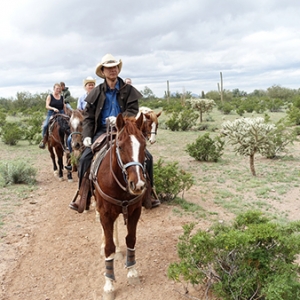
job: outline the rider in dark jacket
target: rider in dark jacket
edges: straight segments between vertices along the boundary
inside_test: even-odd
[[[101,135],[106,132],[106,119],[110,119],[110,124],[114,125],[117,116],[120,112],[125,116],[136,116],[139,108],[138,101],[142,96],[140,92],[136,90],[131,84],[125,84],[123,80],[118,75],[122,68],[122,60],[117,61],[111,54],[108,54],[103,57],[101,62],[96,68],[96,74],[100,77],[104,79],[104,82],[97,86],[90,92],[85,100],[87,103],[84,110],[83,131],[83,142],[86,147],[80,158],[78,171],[79,181],[79,188],[80,188],[85,172],[87,171],[91,163],[93,156],[91,148],[92,143]],[[78,206],[75,202],[76,198],[70,203],[69,207],[75,210],[78,210]],[[152,207],[156,206],[160,204],[158,199],[156,204],[152,202]]]

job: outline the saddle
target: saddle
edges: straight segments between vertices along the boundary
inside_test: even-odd
[[[75,202],[76,198],[80,195],[80,198],[78,202],[78,213],[82,213],[84,210],[90,197],[94,194],[93,189],[93,179],[96,175],[99,167],[106,153],[110,148],[112,143],[116,136],[116,131],[111,133],[105,133],[99,136],[94,142],[91,147],[91,149],[94,155],[93,161],[90,168],[85,173],[81,183],[79,191],[77,191],[72,201]]]
[[[116,135],[116,133],[118,132],[114,131],[110,133],[104,133],[97,138],[94,142],[91,147],[91,149],[94,155],[98,152],[105,146],[109,149],[111,145],[111,142],[115,139]]]

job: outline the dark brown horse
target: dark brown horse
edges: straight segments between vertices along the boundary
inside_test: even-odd
[[[60,181],[64,180],[63,179],[63,157],[66,150],[66,146],[67,137],[70,135],[69,117],[65,115],[60,114],[56,114],[50,119],[47,132],[47,137],[48,151],[50,152],[50,156],[52,160],[53,166],[54,174],[58,176]],[[69,171],[67,176],[69,181],[72,181],[72,175]],[[66,154],[66,159],[69,160],[69,154]],[[57,163],[55,162],[57,157]]]
[[[116,246],[113,239],[114,224],[120,213],[123,214],[125,223],[127,226],[127,234],[126,238],[127,252],[126,266],[128,270],[127,277],[130,283],[138,282],[138,274],[135,268],[135,250],[137,223],[140,217],[142,207],[142,203],[146,194],[147,187],[144,162],[145,158],[146,141],[141,131],[143,123],[143,114],[137,120],[134,118],[124,118],[120,113],[116,120],[117,133],[112,146],[107,151],[99,167],[93,174],[93,179],[97,209],[100,215],[100,220],[104,232],[105,242],[105,263],[106,267],[104,293],[104,297],[114,298],[114,290],[113,281],[115,280],[114,271],[114,261],[116,250]]]

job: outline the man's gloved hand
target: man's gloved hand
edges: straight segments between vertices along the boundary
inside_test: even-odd
[[[110,125],[115,126],[116,122],[116,117],[114,116],[110,116],[108,117],[110,124]]]
[[[85,137],[83,142],[84,146],[89,147],[91,147],[92,143],[92,141],[91,137],[86,137],[86,139]]]

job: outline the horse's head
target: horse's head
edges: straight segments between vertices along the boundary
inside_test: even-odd
[[[122,170],[127,186],[128,192],[133,195],[139,195],[145,190],[146,186],[145,163],[145,159],[146,141],[142,133],[141,129],[143,125],[143,116],[141,115],[138,119],[126,117],[124,118],[120,113],[116,120],[117,135],[115,143],[115,147],[118,164]]]
[[[149,141],[152,145],[153,144],[156,142],[156,138],[158,126],[158,118],[161,114],[161,112],[160,112],[157,114],[152,110],[150,108],[144,107],[140,107],[137,117],[142,113],[144,116],[144,123],[142,129],[142,131],[144,135]]]
[[[77,150],[82,149],[83,147],[82,132],[82,128],[83,116],[80,110],[76,109],[77,110],[73,110],[70,118],[71,138],[71,143],[72,149]]]

